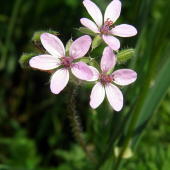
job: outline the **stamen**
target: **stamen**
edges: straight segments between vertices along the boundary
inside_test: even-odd
[[[113,21],[111,21],[108,17],[107,19],[104,24],[104,25],[100,30],[102,34],[108,34],[108,32],[111,28],[112,23],[113,25]]]
[[[105,20],[105,25],[108,25],[110,27],[113,23],[114,22],[109,19],[111,18],[107,18],[106,22]]]
[[[74,61],[74,60],[69,57],[61,57],[62,61],[62,65],[66,67],[70,67]]]
[[[115,79],[113,77],[115,76],[111,75],[101,75],[101,82],[104,83],[110,83]]]

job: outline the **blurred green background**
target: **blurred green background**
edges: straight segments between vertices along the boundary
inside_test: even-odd
[[[23,53],[38,52],[31,42],[31,37],[35,31],[45,31],[50,29],[60,32],[59,37],[65,44],[72,36],[74,40],[83,34],[75,29],[81,27],[80,18],[85,17],[90,18],[81,0],[7,0],[1,0],[0,19],[0,170],[7,170],[11,169],[22,170],[72,170],[93,169],[88,160],[84,152],[75,140],[69,120],[66,100],[67,88],[57,95],[52,94],[49,87],[49,82],[50,74],[43,72],[21,68],[19,61],[20,57]],[[123,89],[124,97],[124,109],[119,113],[115,113],[106,100],[95,110],[91,109],[89,105],[89,98],[92,86],[79,86],[75,98],[77,109],[80,115],[80,119],[82,124],[82,132],[88,147],[94,154],[97,160],[102,154],[107,146],[113,132],[118,125],[121,125],[121,118],[128,113],[130,109],[142,94],[145,81],[149,77],[149,87],[141,105],[140,116],[137,125],[137,136],[134,132],[132,143],[133,153],[133,157],[125,161],[122,167],[123,170],[169,170],[170,164],[170,92],[169,86],[170,82],[169,77],[170,39],[170,0],[122,0],[122,8],[121,15],[115,24],[127,23],[133,25],[137,28],[138,32],[137,36],[126,38],[119,38],[121,42],[121,49],[128,47],[136,48],[136,56],[123,65],[119,65],[115,68],[133,68],[138,74],[138,78],[136,82]],[[113,158],[111,153],[100,165],[101,170],[108,170],[113,169]],[[94,0],[103,13],[111,0]],[[91,57],[96,57],[99,61],[105,44],[104,43],[91,53]],[[119,139],[115,144],[122,143]],[[113,153],[113,145],[111,151]]]

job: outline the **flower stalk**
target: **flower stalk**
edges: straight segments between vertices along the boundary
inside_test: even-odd
[[[40,50],[44,55],[45,53],[45,51],[37,44],[33,41],[32,41],[34,46]]]
[[[68,92],[68,110],[71,124],[73,128],[73,132],[77,141],[80,145],[92,163],[96,164],[96,161],[91,153],[86,146],[85,142],[82,136],[81,131],[80,123],[77,116],[75,108],[74,96],[76,88],[75,87],[73,84],[70,84]]]

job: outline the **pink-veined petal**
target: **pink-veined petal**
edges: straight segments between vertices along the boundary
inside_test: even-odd
[[[102,68],[103,73],[105,73],[112,69],[115,65],[116,63],[116,59],[114,54],[112,48],[111,49],[108,45],[107,48],[106,46],[103,52],[103,54],[100,65],[101,65],[101,70]]]
[[[93,78],[87,81],[95,81],[99,79],[100,75],[99,71],[94,67],[93,66],[89,66],[93,73]]]
[[[100,33],[99,29],[94,22],[89,19],[85,18],[81,18],[80,20],[81,24],[88,28],[94,32],[96,33]]]
[[[29,62],[29,63],[31,67],[43,70],[50,70],[56,68],[60,65],[61,65],[61,61],[57,58],[51,55],[47,55],[46,54],[42,55],[36,56],[30,59]]]
[[[104,16],[104,21],[106,21],[108,17],[111,21],[113,21],[113,24],[115,22],[120,15],[121,9],[121,2],[118,0],[114,0],[107,6]]]
[[[130,69],[120,69],[115,71],[111,74],[115,77],[113,77],[114,79],[114,83],[118,84],[119,85],[127,85],[133,83],[137,78],[137,73],[134,71]]]
[[[133,36],[137,34],[137,31],[135,27],[131,25],[126,24],[120,24],[122,25],[114,26],[116,27],[109,31],[109,34],[113,34],[121,37],[129,37]]]
[[[119,88],[114,85],[110,83],[109,83],[105,86],[106,92],[106,94],[109,102],[111,106],[112,106],[114,110],[119,111],[122,109],[123,105],[123,97],[122,93],[119,89]]]
[[[50,84],[50,88],[52,93],[57,94],[61,92],[67,84],[69,80],[69,73],[67,69],[66,68],[62,68],[62,69],[57,70],[52,76]]]
[[[106,44],[108,44],[112,49],[116,51],[117,50],[120,48],[120,44],[119,40],[115,37],[110,35],[102,35],[102,37]]]
[[[71,70],[74,75],[78,78],[84,80],[89,80],[93,78],[93,73],[92,71],[86,63],[79,61],[81,62],[77,62],[71,66]]]
[[[103,101],[105,97],[105,90],[103,84],[99,82],[100,83],[98,83],[93,87],[90,97],[90,106],[94,109],[98,107]]]
[[[69,51],[70,57],[76,59],[83,57],[88,51],[90,47],[92,40],[90,36],[86,35],[85,35],[83,36],[82,36],[74,41],[71,45]]]
[[[59,38],[52,34],[48,33],[42,33],[40,37],[42,43],[44,47],[48,52],[54,56],[58,57],[59,58],[63,57],[64,55],[65,57],[65,49],[63,44]]]
[[[93,19],[99,27],[101,27],[103,22],[103,18],[102,14],[100,10],[96,4],[89,0],[84,0],[83,3],[88,12]]]

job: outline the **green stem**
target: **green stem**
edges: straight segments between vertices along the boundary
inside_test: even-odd
[[[121,152],[117,160],[117,161],[116,165],[115,170],[119,170],[118,169],[122,160],[122,156],[124,152],[128,146],[129,143],[135,127],[137,121],[140,114],[140,112],[143,106],[143,104],[145,100],[145,98],[147,94],[150,84],[150,82],[151,80],[156,67],[159,59],[159,58],[158,54],[154,59],[155,60],[150,61],[151,65],[150,63],[150,70],[149,68],[148,73],[146,78],[144,82],[141,90],[140,95],[134,108],[132,112],[133,116],[129,127],[127,131],[127,136],[126,134],[125,140],[123,144]]]
[[[11,42],[9,41],[11,41],[11,37],[14,29],[14,27],[16,20],[19,9],[19,7],[21,3],[22,0],[16,0],[14,6],[11,17],[8,27],[6,38],[5,44],[3,49],[2,54],[0,65],[0,70],[4,69],[7,58],[7,54],[9,49],[9,46]]]
[[[75,137],[78,142],[85,152],[88,157],[91,161],[91,163],[92,161],[95,165],[96,161],[91,153],[87,148],[85,142],[82,137],[80,126],[80,124],[77,118],[76,112],[75,110],[74,97],[73,99],[75,91],[75,86],[71,84],[68,93],[68,106],[70,118],[71,123],[73,127],[73,131],[75,135]]]

